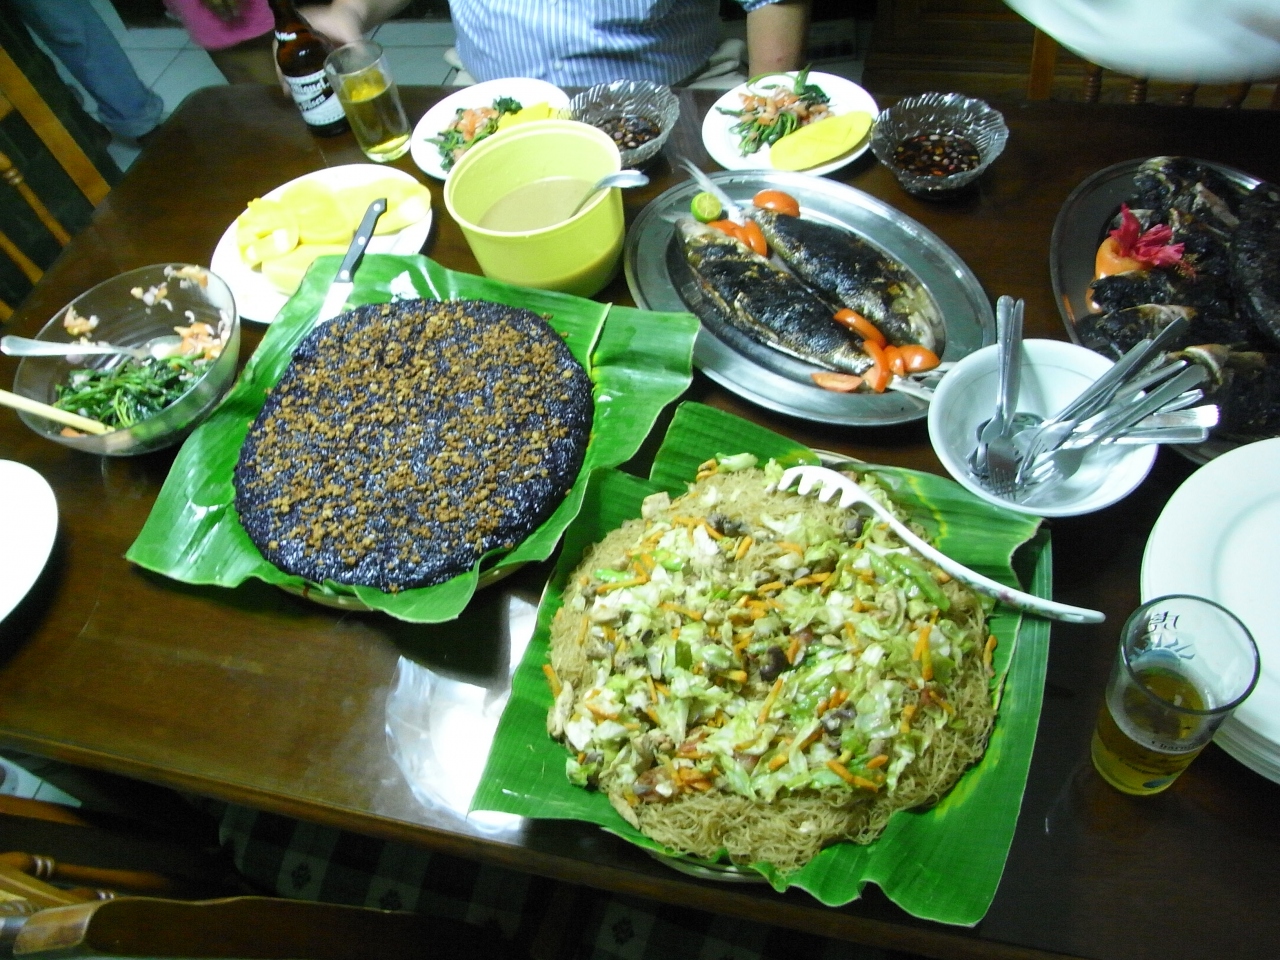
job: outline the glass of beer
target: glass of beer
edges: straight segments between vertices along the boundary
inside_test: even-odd
[[[1156,598],[1140,606],[1127,620],[1091,742],[1093,766],[1108,783],[1127,794],[1144,795],[1159,793],[1175,780],[1213,736],[1223,721],[1251,693],[1259,675],[1259,654],[1249,631],[1230,611],[1207,599],[1182,594]]]
[[[368,158],[379,163],[390,162],[404,155],[410,148],[410,127],[383,48],[374,41],[362,40],[334,49],[325,60],[325,72],[341,104],[359,145]]]

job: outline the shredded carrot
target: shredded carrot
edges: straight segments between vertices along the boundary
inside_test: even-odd
[[[751,603],[752,599],[750,595],[745,593],[738,598],[739,599],[735,602],[735,606],[740,607],[744,607]]]
[[[600,585],[596,589],[597,594],[602,594],[616,590],[634,586],[642,585],[648,582],[648,576],[639,576],[624,580],[612,582]]]
[[[829,707],[829,703],[827,698],[821,698],[819,701],[815,709],[815,716],[821,718],[828,709]]]
[[[833,759],[826,760],[826,766],[847,782],[854,783],[855,777],[844,765],[837,760]]]
[[[651,706],[647,706],[643,709],[645,713],[653,723],[656,726],[661,726],[661,722],[655,710]]]
[[[786,654],[788,662],[793,665],[795,664],[800,651],[800,639],[798,635],[792,635],[790,644]]]
[[[542,669],[548,680],[553,696],[558,698],[562,689],[562,685],[552,665],[548,663],[543,665]]]
[[[783,686],[783,679],[780,675],[775,681],[766,698],[758,716],[758,724],[762,725],[767,722],[768,717],[777,698]]]
[[[834,709],[843,703],[848,698],[848,691],[843,688],[837,688],[830,696],[828,704],[828,709]]]
[[[730,680],[740,683],[745,683],[748,679],[748,674],[744,670],[734,670],[726,671],[725,677]]]
[[[889,759],[888,755],[884,754],[879,754],[868,761],[865,765],[867,769],[875,769],[885,765]]]
[[[815,742],[821,736],[822,730],[821,726],[817,727],[799,743],[797,749],[802,752]]]
[[[700,621],[703,619],[703,614],[670,601],[665,601],[660,604],[660,609],[678,613],[691,620]]]
[[[783,589],[786,585],[780,581],[772,581],[768,583],[760,585],[757,589],[757,593],[763,593],[767,591],[775,591]]]
[[[797,553],[803,555],[804,551],[804,547],[801,545],[793,542],[783,541],[778,541],[776,545],[785,552]]]
[[[912,651],[912,660],[917,662],[923,659],[928,645],[930,628],[926,626],[921,628],[918,632],[917,638]]]
[[[783,750],[770,759],[767,764],[767,768],[771,771],[775,771],[789,761],[789,751]]]
[[[669,697],[670,693],[669,689],[665,684],[660,681],[654,681],[655,688],[665,697]]]
[[[724,539],[724,535],[722,534],[704,520],[701,525],[702,527],[713,540],[719,540]]]
[[[754,635],[751,630],[736,632],[734,636],[733,650],[736,655],[742,653],[751,641]]]
[[[907,704],[903,709],[900,724],[900,732],[907,733],[910,729],[912,719],[917,709],[916,704]]]
[[[867,790],[871,792],[878,792],[879,788],[879,784],[853,774],[852,783],[861,789]]]
[[[646,673],[645,678],[649,690],[650,700],[656,703],[658,699],[658,694],[651,676]]]
[[[923,647],[921,662],[921,676],[926,681],[931,681],[934,677],[931,659],[931,648],[927,640]]]
[[[753,544],[753,538],[745,535],[739,544],[734,556],[735,560],[740,560],[744,558]]]
[[[997,637],[992,633],[988,638],[984,648],[983,657],[983,663],[987,670],[991,669],[995,649],[997,645]]]
[[[618,714],[617,710],[607,710],[590,702],[586,702],[585,705],[589,711],[599,718],[613,720],[617,718]]]

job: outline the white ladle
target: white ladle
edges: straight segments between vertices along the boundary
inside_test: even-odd
[[[125,347],[102,342],[88,343],[43,341],[11,335],[0,337],[0,351],[7,355],[22,357],[49,356],[123,355],[139,359],[153,358],[164,359],[173,355],[182,341],[180,336],[171,334],[154,338],[139,347]]]
[[[567,219],[577,215],[590,200],[600,191],[614,187],[626,188],[646,185],[649,181],[649,177],[639,170],[631,169],[623,169],[605,176],[595,183],[579,202]]]

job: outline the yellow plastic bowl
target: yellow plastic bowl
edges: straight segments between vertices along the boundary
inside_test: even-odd
[[[616,188],[603,191],[573,218],[541,229],[518,232],[495,231],[477,225],[496,201],[527,184],[553,177],[575,177],[592,183],[621,168],[619,151],[609,135],[584,123],[568,120],[545,120],[516,125],[490,136],[466,152],[450,174],[443,189],[446,210],[460,226],[483,273],[493,279],[516,285],[590,296],[602,289],[615,274],[622,249],[625,229],[621,192]]]

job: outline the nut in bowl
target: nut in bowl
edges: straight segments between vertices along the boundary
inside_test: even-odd
[[[80,341],[146,349],[147,356],[72,354],[64,356],[28,356],[19,363],[13,393],[41,403],[55,405],[106,424],[108,431],[100,434],[81,433],[28,411],[19,414],[31,430],[51,440],[90,454],[131,457],[177,444],[218,404],[236,377],[241,329],[233,296],[225,281],[202,266],[173,263],[142,267],[104,281],[69,303],[37,335],[36,340],[64,344]]]
[[[1074,476],[1041,492],[1033,491],[1018,501],[996,495],[982,485],[969,466],[969,457],[977,443],[978,429],[994,414],[997,389],[997,346],[990,345],[964,357],[940,380],[930,405],[928,430],[933,449],[950,475],[969,491],[987,501],[1026,514],[1048,517],[1075,516],[1100,510],[1124,498],[1144,480],[1157,456],[1155,444],[1120,446],[1102,445],[1089,452]],[[1016,410],[1046,417],[1056,413],[1106,371],[1113,362],[1086,348],[1058,340],[1023,340],[1021,380]]]
[[[604,130],[619,147],[622,167],[633,167],[651,160],[662,148],[674,127],[679,115],[679,102],[669,86],[650,81],[619,80],[594,86],[574,97],[569,104],[570,118]]]
[[[871,149],[878,160],[892,171],[906,192],[923,197],[943,197],[974,183],[1002,152],[1008,137],[1008,130],[1001,114],[982,101],[958,94],[934,92],[906,98],[879,114],[872,131]]]

